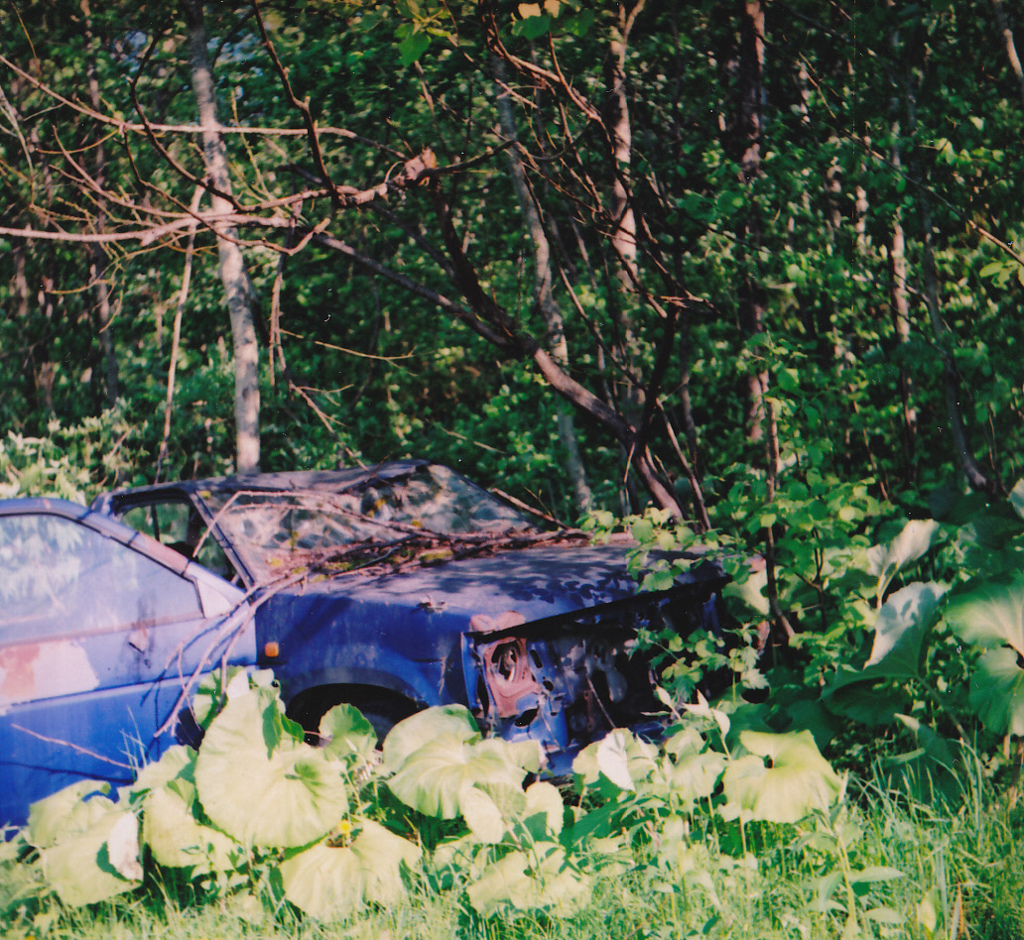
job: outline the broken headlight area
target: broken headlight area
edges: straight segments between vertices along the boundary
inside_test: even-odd
[[[473,629],[463,635],[463,660],[470,705],[483,731],[512,740],[527,738],[538,740],[546,752],[550,771],[567,772],[577,751],[614,728],[625,727],[642,736],[656,737],[665,726],[667,715],[653,692],[658,681],[649,652],[641,649],[638,635],[663,635],[667,628],[685,637],[697,628],[718,634],[717,596],[691,589],[655,594],[530,623],[511,611],[494,618],[473,618]]]

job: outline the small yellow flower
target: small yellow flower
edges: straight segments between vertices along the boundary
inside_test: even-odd
[[[336,830],[339,834],[346,837],[351,835],[353,828],[351,821],[347,819],[343,819],[337,825]]]

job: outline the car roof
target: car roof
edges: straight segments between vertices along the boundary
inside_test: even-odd
[[[185,497],[195,493],[230,493],[253,490],[275,492],[320,490],[334,492],[377,479],[386,480],[401,476],[420,468],[431,465],[431,461],[412,459],[386,462],[367,468],[351,468],[323,471],[294,471],[251,474],[189,480],[118,489],[98,496],[92,503],[92,508],[107,512],[110,505],[120,502],[120,498],[127,497],[134,503],[150,494],[165,494],[176,491]]]

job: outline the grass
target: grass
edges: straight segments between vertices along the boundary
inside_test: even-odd
[[[235,895],[193,905],[179,886],[149,882],[141,894],[83,909],[62,909],[54,899],[7,913],[1,935],[12,940],[212,940],[229,937],[233,940],[408,940],[590,940],[595,936],[664,940],[699,937],[819,940],[859,937],[960,940],[1020,940],[1024,935],[1024,808],[1005,797],[975,797],[943,807],[909,798],[904,790],[890,789],[880,775],[840,811],[809,826],[761,825],[747,827],[749,855],[737,857],[725,852],[714,826],[672,845],[650,843],[630,870],[598,872],[588,904],[571,917],[559,918],[535,910],[480,919],[459,891],[436,891],[417,881],[402,903],[387,909],[368,907],[331,922],[315,922],[286,907],[271,911],[250,896]],[[902,876],[858,880],[864,873],[901,872]],[[844,835],[849,841],[841,854],[834,847]]]
[[[981,763],[964,748],[958,774],[914,777],[913,765],[875,766],[869,781],[847,789],[845,798],[829,812],[823,810],[797,824],[725,821],[720,813],[696,812],[688,818],[642,811],[625,814],[628,844],[619,856],[595,840],[574,857],[591,879],[586,901],[568,917],[545,910],[505,908],[501,916],[482,917],[474,911],[459,878],[471,878],[462,869],[413,875],[400,902],[390,906],[362,906],[332,921],[317,921],[282,902],[273,902],[275,870],[271,863],[258,864],[251,879],[201,894],[180,870],[151,867],[141,890],[88,908],[63,908],[55,895],[10,904],[19,883],[38,874],[38,869],[0,854],[0,937],[11,940],[220,940],[337,940],[453,940],[590,940],[595,936],[660,940],[706,937],[716,940],[852,940],[863,937],[915,940],[1019,940],[1024,937],[1024,809],[1015,788],[994,792]]]

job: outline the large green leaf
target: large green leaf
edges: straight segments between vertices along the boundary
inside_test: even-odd
[[[539,770],[539,755],[534,742],[510,743],[500,739],[469,741],[462,734],[449,732],[427,741],[405,758],[386,783],[396,797],[409,806],[427,815],[450,819],[462,815],[464,798],[472,801],[471,813],[475,812],[474,819],[482,820],[481,812],[491,812],[477,795],[469,793],[473,787],[490,785],[520,789],[526,774]]]
[[[939,523],[931,520],[910,520],[905,525],[897,537],[886,546],[874,546],[868,550],[867,555],[870,573],[877,577],[877,596],[880,601],[895,575],[905,566],[917,560],[928,551],[936,534],[940,528]]]
[[[416,713],[399,722],[388,734],[382,746],[385,766],[393,771],[399,769],[411,755],[432,738],[447,735],[468,742],[479,741],[482,736],[468,708],[460,705],[446,705],[427,709]]]
[[[1024,574],[1016,573],[1007,576],[972,582],[953,596],[947,605],[944,616],[951,629],[964,640],[991,649],[1006,645],[1024,657]]]
[[[149,765],[140,775],[135,789],[145,786],[147,791],[143,800],[143,837],[157,863],[170,867],[192,867],[195,872],[226,871],[232,869],[242,850],[234,839],[204,822],[198,801],[194,778],[196,753],[186,748],[171,748],[155,765]]]
[[[321,740],[328,740],[325,750],[328,756],[338,759],[348,759],[353,758],[369,760],[375,749],[377,742],[377,736],[371,724],[356,707],[345,703],[333,707],[323,716],[318,729]]]
[[[75,783],[31,805],[27,827],[28,841],[37,848],[45,848],[71,836],[85,832],[110,810],[115,805],[103,795],[109,793],[110,787],[108,782],[87,780]]]
[[[980,657],[970,683],[969,701],[985,727],[998,734],[1024,735],[1024,671],[1019,664],[1018,654],[1013,650],[1004,648],[989,651]]]
[[[578,784],[589,787],[600,785],[611,791],[632,791],[636,789],[636,784],[650,776],[656,769],[656,748],[640,740],[626,729],[615,729],[600,740],[589,745],[574,759],[573,768]]]
[[[865,673],[872,677],[883,676],[898,678],[912,678],[920,675],[922,653],[925,637],[935,621],[940,603],[947,590],[947,586],[932,582],[915,582],[891,594],[879,611],[875,626],[875,637],[870,656],[865,665]]]
[[[393,904],[405,896],[406,890],[402,878],[402,869],[414,867],[420,856],[420,848],[371,820],[363,820],[361,830],[349,846],[335,846],[327,842],[321,842],[302,851],[283,862],[280,870],[286,898],[309,915],[320,918],[344,915],[368,903]]]
[[[86,827],[65,836],[39,851],[44,874],[63,902],[70,906],[79,906],[102,901],[134,889],[141,883],[141,868],[138,861],[137,820],[131,810],[121,809],[101,796],[87,801],[95,807],[89,812],[94,817]]]
[[[530,853],[515,851],[486,866],[482,876],[466,889],[470,902],[481,915],[487,916],[509,908],[520,910],[549,909],[561,916],[571,916],[590,896],[591,879],[570,863],[563,847],[553,842],[538,842],[533,845]]]
[[[697,753],[690,751],[683,754],[670,769],[669,784],[671,792],[688,807],[711,796],[722,775],[727,763],[725,755],[712,751]]]
[[[293,848],[313,842],[328,833],[348,810],[347,786],[342,775],[343,766],[304,742],[302,728],[286,719],[279,697],[266,689],[254,689],[231,698],[207,731],[195,766],[195,782],[203,810],[214,824],[243,844]]]
[[[723,776],[724,789],[728,800],[727,812],[749,819],[783,823],[797,822],[816,809],[824,809],[836,799],[841,789],[841,780],[818,750],[809,731],[776,735],[759,732],[747,731],[740,734],[741,745],[750,753],[730,764]]]

